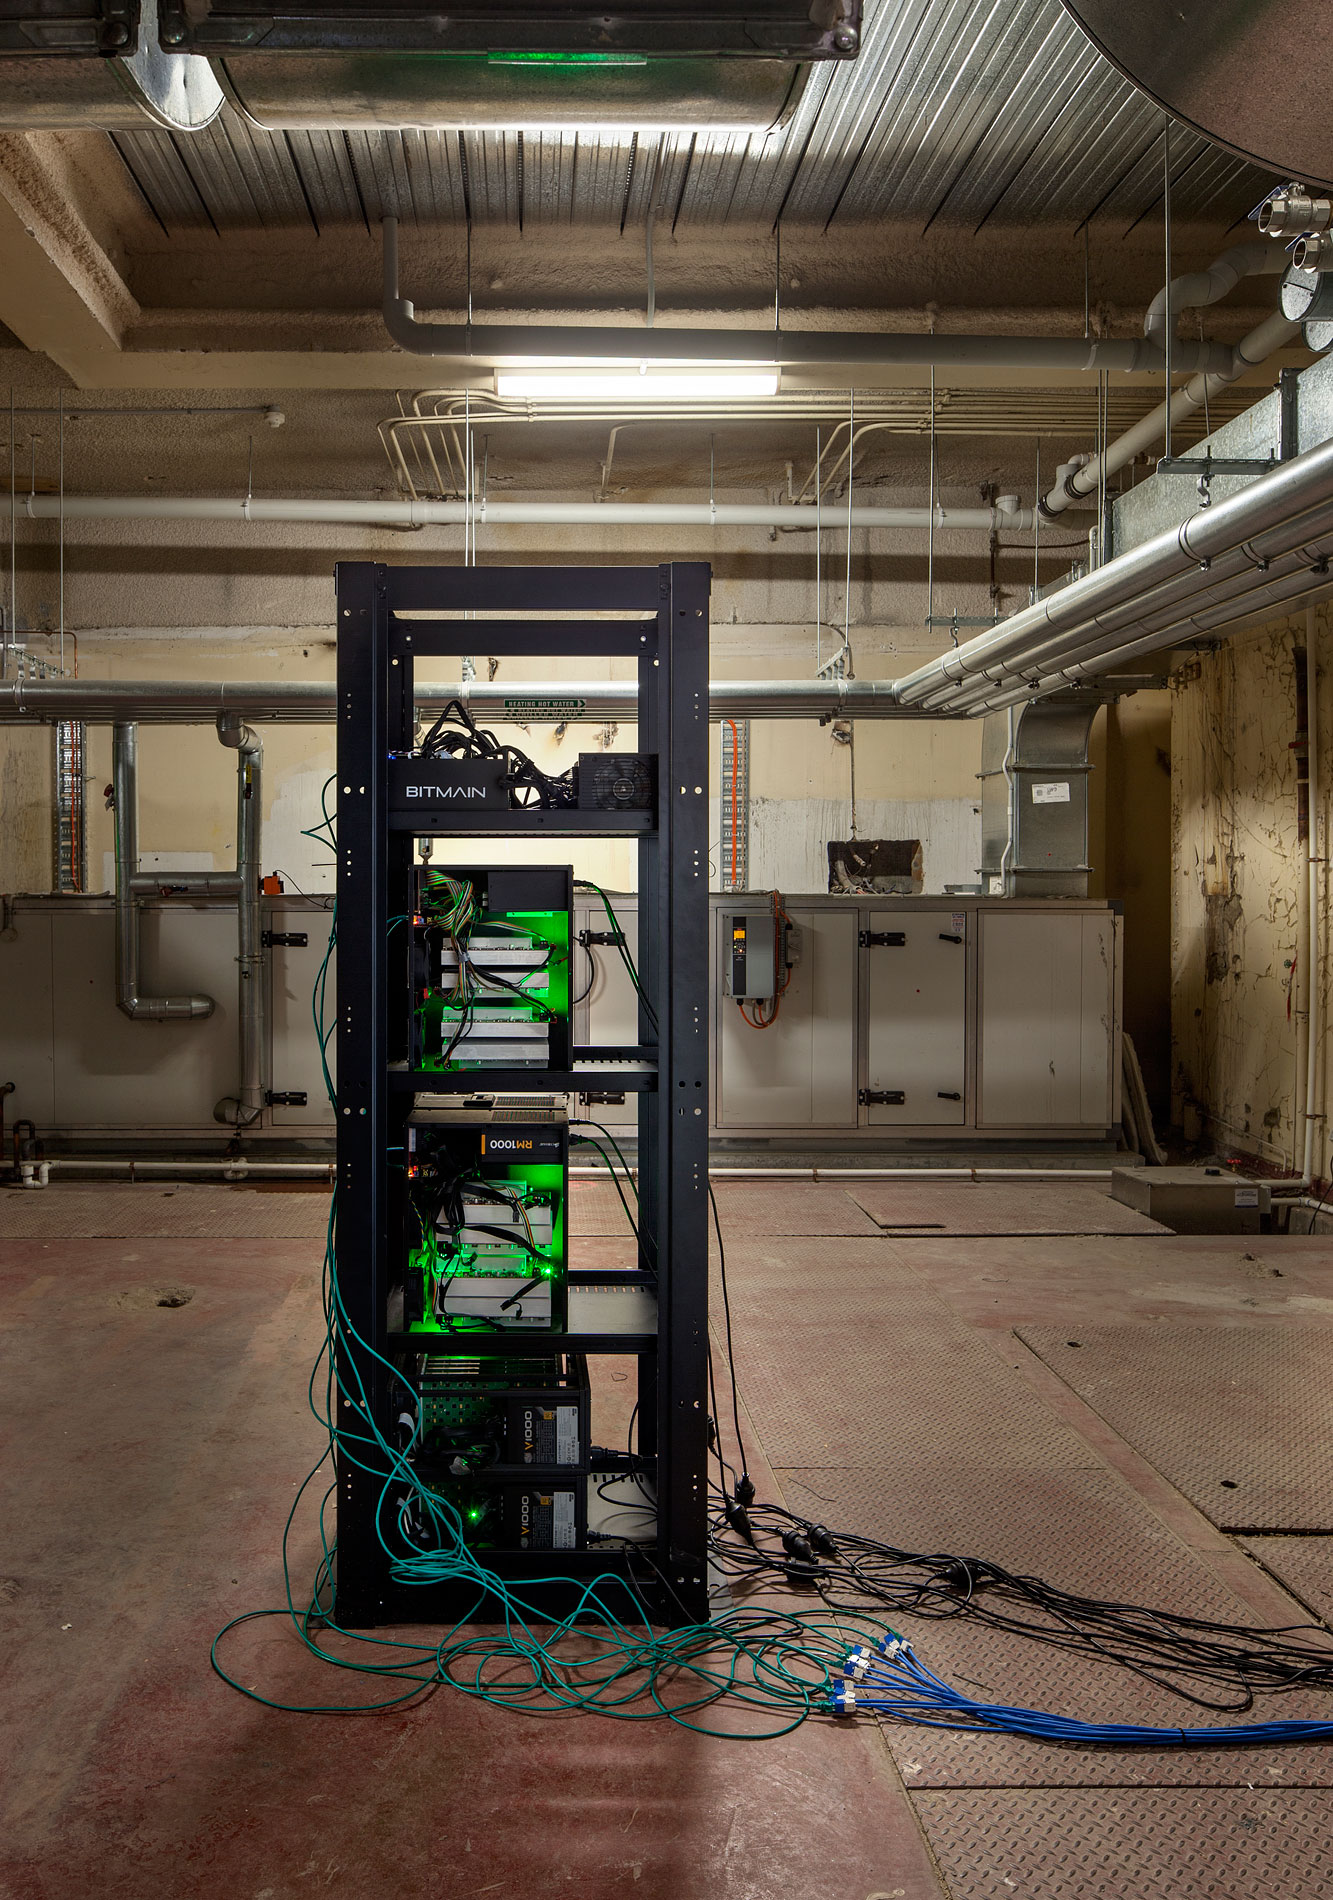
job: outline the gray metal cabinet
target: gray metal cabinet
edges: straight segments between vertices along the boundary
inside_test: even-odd
[[[1116,1120],[1118,981],[1114,915],[1107,910],[1063,912],[1056,902],[1039,909],[1011,911],[999,906],[982,913],[979,976],[980,1017],[978,1123],[981,1127],[1053,1126],[1106,1128]]]
[[[867,1056],[866,1121],[871,1125],[959,1125],[965,1121],[967,1045],[967,917],[964,912],[901,910],[868,910],[861,934],[867,985]]]
[[[746,1021],[734,999],[725,996],[720,959],[727,949],[717,936],[714,977],[716,1038],[714,1054],[719,1125],[746,1125],[777,1129],[842,1127],[857,1121],[856,1050],[857,913],[807,909],[787,904],[787,914],[798,933],[799,954],[773,1026],[764,1030]],[[733,902],[727,909],[751,908]]]
[[[275,1105],[268,1111],[274,1128],[322,1130],[333,1125],[334,1117],[327,1098],[315,1028],[312,991],[328,946],[331,913],[307,906],[293,909],[270,908],[265,925],[275,936],[307,936],[307,945],[274,943],[268,955],[271,1068],[269,1087],[277,1093],[306,1093],[306,1106]],[[324,1026],[331,1029],[336,1016],[336,949],[330,956],[325,985]],[[336,1082],[335,1037],[330,1040],[327,1057],[330,1074]]]

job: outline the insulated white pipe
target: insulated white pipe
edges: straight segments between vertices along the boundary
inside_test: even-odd
[[[63,496],[31,494],[21,504],[29,518],[52,520],[110,519],[147,521],[198,520],[404,528],[436,526],[581,525],[797,528],[815,531],[814,507],[777,504],[565,502],[395,500],[134,496]],[[1031,509],[862,506],[839,511],[839,524],[858,529],[928,530],[933,518],[935,529],[992,533],[1031,529]]]
[[[1284,317],[1279,310],[1262,321],[1234,348],[1228,368],[1196,373],[1182,390],[1176,391],[1097,456],[1082,456],[1080,466],[1057,471],[1057,483],[1038,505],[1043,517],[1055,518],[1072,505],[1083,503],[1098,493],[1105,478],[1126,466],[1165,435],[1168,413],[1173,426],[1204,408],[1207,401],[1281,348],[1297,334],[1301,325]],[[1144,320],[1144,337],[1163,350],[1179,309],[1213,304],[1228,293],[1245,275],[1282,271],[1288,262],[1284,253],[1261,241],[1234,246],[1205,271],[1175,279],[1155,297]]]

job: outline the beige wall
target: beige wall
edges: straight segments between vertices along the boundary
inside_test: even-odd
[[[1289,1163],[1294,1153],[1295,1007],[1292,984],[1297,947],[1297,887],[1304,870],[1297,838],[1297,698],[1293,652],[1306,643],[1306,618],[1303,613],[1236,638],[1182,667],[1173,678],[1172,821],[1174,864],[1171,937],[1174,1105],[1178,1117],[1189,1105],[1201,1111],[1208,1137],[1218,1144]],[[1319,838],[1325,850],[1333,754],[1333,707],[1326,702],[1333,637],[1327,603],[1316,609],[1321,695]],[[1329,1023],[1329,968],[1325,957],[1318,972],[1319,1007]],[[1322,1134],[1316,1148],[1320,1174],[1329,1172]]]

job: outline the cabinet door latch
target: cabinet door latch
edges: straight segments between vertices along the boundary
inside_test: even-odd
[[[266,1095],[266,1102],[269,1107],[303,1108],[308,1105],[307,1091],[283,1091],[267,1090]]]
[[[905,932],[877,932],[868,930],[859,932],[859,943],[861,947],[905,947],[907,940]]]
[[[308,947],[309,940],[307,932],[277,932],[266,930],[262,932],[261,941],[264,947],[303,948]]]
[[[905,1090],[888,1090],[860,1089],[858,1093],[858,1102],[864,1106],[897,1106],[906,1104]]]

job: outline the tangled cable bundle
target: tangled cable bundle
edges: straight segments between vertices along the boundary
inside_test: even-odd
[[[650,1549],[635,1545],[628,1577],[608,1572],[579,1586],[573,1610],[553,1625],[532,1594],[559,1576],[512,1588],[469,1543],[462,1516],[413,1467],[423,1428],[415,1390],[406,1373],[372,1349],[348,1319],[333,1270],[336,1203],[330,1207],[323,1281],[325,1336],[308,1384],[309,1403],[327,1441],[298,1491],[282,1533],[285,1606],[242,1614],[221,1629],[212,1646],[212,1665],[226,1683],[263,1705],[314,1714],[356,1714],[403,1706],[441,1686],[529,1715],[589,1714],[634,1721],[666,1719],[703,1734],[756,1739],[785,1734],[817,1714],[836,1721],[861,1712],[894,1722],[1022,1735],[1051,1743],[1116,1747],[1193,1747],[1333,1740],[1333,1721],[1296,1720],[1193,1729],[1094,1723],[968,1698],[921,1662],[908,1640],[878,1622],[884,1606],[924,1619],[961,1619],[1125,1668],[1201,1707],[1240,1713],[1258,1692],[1333,1688],[1333,1647],[1317,1627],[1265,1631],[1078,1595],[983,1560],[901,1549],[757,1502],[744,1460],[721,1221],[709,1190],[720,1250],[726,1349],[739,1474],[726,1459],[717,1434],[718,1403],[711,1356],[709,1441],[721,1477],[709,1548],[722,1585],[784,1585],[805,1595],[800,1609],[729,1605],[708,1622],[665,1630],[652,1626],[651,1592],[672,1592]],[[309,1594],[294,1591],[289,1550],[296,1514],[335,1458],[379,1484],[375,1526],[392,1578],[403,1587],[462,1584],[471,1599],[464,1614],[434,1641],[408,1642],[346,1630],[337,1621],[336,1548],[325,1521],[334,1483],[330,1481],[315,1511],[321,1553]],[[291,1704],[267,1697],[223,1664],[221,1646],[238,1626],[284,1616],[310,1655],[383,1687],[370,1701]],[[374,1417],[361,1371],[373,1361],[403,1390],[399,1443],[386,1439]],[[611,1171],[632,1226],[633,1177],[608,1130],[588,1122],[612,1146],[624,1172],[619,1176],[601,1143],[585,1135]],[[337,921],[315,987],[313,1010],[321,1051],[327,1051],[326,989]],[[357,1421],[355,1429],[336,1422],[339,1395]],[[636,1476],[643,1462],[630,1457],[622,1469]]]
[[[570,807],[577,802],[577,766],[560,775],[548,775],[518,748],[501,742],[491,730],[479,727],[461,700],[450,700],[419,744],[418,756],[433,757],[443,754],[456,759],[473,759],[497,762],[503,767],[503,781],[513,807]],[[458,723],[450,727],[451,717]]]

